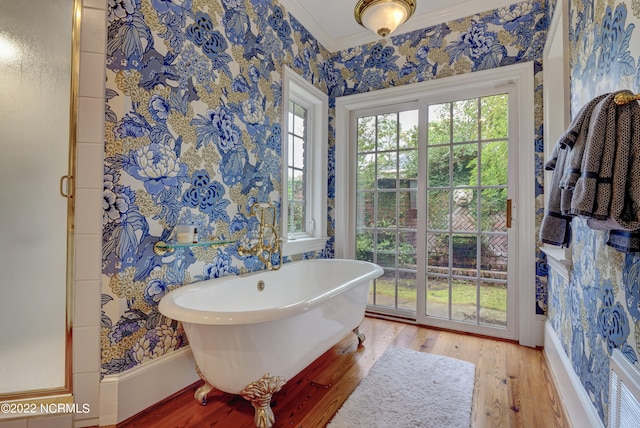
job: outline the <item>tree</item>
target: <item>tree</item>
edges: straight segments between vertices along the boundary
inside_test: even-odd
[[[450,209],[450,193],[452,188],[478,188],[479,183],[483,186],[498,186],[482,190],[480,197],[481,207],[480,217],[483,230],[491,230],[495,215],[504,211],[507,192],[508,128],[508,94],[476,98],[432,105],[428,107],[427,152],[428,217],[430,229],[446,230]],[[358,158],[357,183],[359,212],[358,227],[373,227],[374,209],[374,191],[386,188],[393,189],[404,179],[417,180],[419,167],[418,156],[418,125],[402,130],[403,120],[398,120],[398,113],[360,117],[357,122],[358,136]],[[377,227],[395,225],[395,194],[380,192],[378,196]],[[360,243],[370,249],[373,244],[371,235]],[[471,210],[475,217],[477,209],[477,203],[471,203]]]
[[[503,218],[507,198],[508,168],[508,98],[506,94],[480,98],[482,115],[481,130],[482,143],[480,152],[481,166],[480,180],[483,186],[500,186],[500,187],[484,189],[481,196],[481,222],[482,230],[494,230],[497,215]],[[478,163],[470,171],[473,176],[478,176]]]

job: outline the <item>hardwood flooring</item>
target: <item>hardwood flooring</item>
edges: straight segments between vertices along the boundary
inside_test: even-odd
[[[476,364],[476,371],[472,415],[472,428],[497,427],[521,427],[530,428],[569,427],[545,358],[542,350],[519,346],[514,343],[426,328],[413,325],[367,317],[359,329],[368,337],[360,348],[355,335],[350,334],[285,385],[272,399],[272,408],[276,416],[275,427],[316,428],[324,427],[386,349],[391,346],[402,347],[464,360]],[[254,410],[250,403],[240,397],[213,390],[208,397],[208,404],[202,407],[192,396],[198,383],[140,414],[118,425],[118,428],[148,427],[169,428],[215,427],[220,428],[254,428]]]

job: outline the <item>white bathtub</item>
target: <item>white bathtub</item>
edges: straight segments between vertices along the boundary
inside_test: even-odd
[[[274,420],[269,404],[272,394],[276,392],[289,380],[358,326],[363,320],[371,281],[383,274],[383,269],[374,264],[361,261],[336,259],[319,259],[287,263],[278,271],[265,271],[239,276],[231,276],[191,284],[170,292],[159,302],[159,310],[163,315],[182,322],[201,376],[206,384],[196,392],[196,398],[205,405],[207,393],[213,388],[229,393],[241,395],[251,401],[256,409],[256,427],[271,427]]]

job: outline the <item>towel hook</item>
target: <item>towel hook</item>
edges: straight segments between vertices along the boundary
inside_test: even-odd
[[[624,105],[629,103],[633,101],[640,100],[640,94],[633,94],[628,92],[625,92],[621,93],[615,94],[614,101],[617,105]]]

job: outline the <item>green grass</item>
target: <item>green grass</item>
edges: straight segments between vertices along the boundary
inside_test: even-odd
[[[395,287],[393,283],[385,281],[376,280],[376,293],[379,295],[383,295],[392,297],[395,296]],[[400,301],[416,301],[416,292],[415,288],[411,288],[404,286],[398,285],[398,297]]]
[[[486,286],[481,288],[480,293],[481,307],[506,312],[506,297],[507,299],[506,287],[500,286]],[[460,305],[476,305],[476,287],[474,285],[460,281],[452,280],[452,303]],[[434,303],[448,303],[448,288],[446,282],[439,283],[430,283],[430,287],[427,292],[427,300]],[[411,282],[406,280],[400,280],[398,287],[398,296],[400,301],[415,301],[417,297],[415,287],[415,282],[411,287]],[[395,296],[395,284],[391,281],[376,279],[376,292],[378,295]]]

